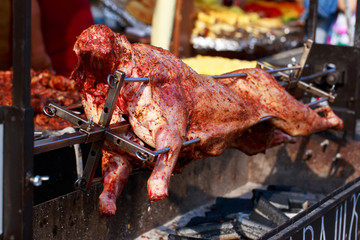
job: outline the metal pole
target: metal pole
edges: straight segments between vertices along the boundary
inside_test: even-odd
[[[356,8],[356,21],[355,25],[354,40],[354,47],[355,47],[359,48],[360,46],[360,3],[359,0]]]
[[[309,0],[308,18],[307,22],[308,26],[308,39],[314,40],[312,41],[315,42],[317,23],[318,11],[318,0]]]
[[[34,115],[33,110],[30,105],[30,57],[31,15],[31,4],[30,0],[12,0],[12,11],[13,57],[13,93],[12,91],[13,106],[6,108],[5,112],[4,131],[4,210],[3,214],[4,218],[4,223],[3,227],[4,233],[4,239],[32,239],[33,199],[32,185],[29,180],[32,175],[33,165],[33,119]]]
[[[30,106],[30,54],[31,42],[30,44],[31,36],[31,0],[13,0],[13,19],[12,17],[13,25],[12,31],[13,37],[13,64],[12,62],[13,70],[13,106],[20,108],[26,108]]]

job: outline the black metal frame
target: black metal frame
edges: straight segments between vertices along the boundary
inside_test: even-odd
[[[30,62],[31,10],[31,0],[12,0],[12,7],[13,11],[12,23],[13,47],[12,51],[13,57],[13,89],[12,96],[13,106],[0,108],[2,118],[0,120],[4,121],[4,179],[3,192],[4,196],[3,201],[3,239],[32,239],[33,205],[33,190],[29,180],[32,175],[33,165],[33,137],[34,133],[33,124],[33,120],[34,116],[33,109],[30,105]]]
[[[360,105],[359,101],[360,91],[360,39],[360,4],[357,5],[356,14],[356,21],[354,39],[354,46],[336,46],[324,44],[319,44],[315,42],[316,29],[317,23],[317,14],[318,0],[310,0],[310,3],[308,19],[308,39],[312,39],[313,43],[306,62],[307,67],[303,73],[307,75],[317,72],[322,71],[326,64],[330,63],[335,65],[341,80],[340,87],[336,89],[337,99],[333,106],[335,113],[345,120],[344,129],[346,135],[355,138],[356,136],[356,120],[360,118]],[[323,87],[330,87],[330,85],[323,84]]]
[[[360,209],[360,205],[358,204],[360,195],[360,177],[354,180],[336,190],[332,193],[306,210],[298,214],[279,227],[274,229],[260,238],[261,239],[277,240],[298,239],[311,239],[309,236],[313,237],[312,239],[345,239],[344,236],[348,239],[355,239],[359,237],[359,232],[355,230],[360,226],[360,222],[357,215]]]

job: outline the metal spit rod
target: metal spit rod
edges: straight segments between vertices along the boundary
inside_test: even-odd
[[[303,67],[300,66],[292,66],[290,67],[279,68],[266,70],[268,73],[275,73],[287,71],[296,70],[297,70]],[[218,79],[222,78],[241,77],[246,77],[246,73],[239,73],[235,74],[226,74],[216,75],[212,75],[213,78]],[[144,78],[126,78],[125,77],[124,82],[148,82],[150,78],[146,77]]]
[[[327,70],[307,76],[299,78],[295,80],[291,80],[290,76],[282,72],[297,70],[297,72],[305,66],[292,66],[281,68],[273,68],[263,63],[258,63],[259,65],[267,68],[267,72],[271,74],[274,73],[280,73],[281,76],[289,78],[289,81],[280,84],[283,86],[291,85],[292,84],[297,83],[297,86],[302,89],[310,92],[315,95],[322,97],[328,97],[330,102],[335,100],[335,95],[325,92],[322,90],[315,87],[310,84],[304,82],[320,77],[325,76],[330,73],[335,71],[335,69],[331,69]],[[248,75],[245,73],[238,73],[234,74],[230,74],[214,75],[212,77],[216,79],[226,78],[239,77],[245,77]],[[150,78],[144,77],[146,78],[125,78],[123,82],[148,82]]]
[[[280,84],[285,87],[293,84],[297,84],[297,87],[313,94],[320,97],[326,97],[332,103],[335,99],[336,95],[332,92],[328,93],[320,89],[315,87],[310,83],[305,83],[310,80],[328,75],[330,73],[335,72],[335,69],[330,69],[310,75],[303,77],[299,77],[299,72],[300,74],[305,66],[305,63],[312,45],[312,41],[308,41],[305,45],[305,49],[302,55],[300,62],[301,62],[300,66],[296,66],[291,70],[296,70],[296,72],[292,72],[288,75],[282,72],[279,72],[281,76],[286,78],[285,82]],[[270,72],[279,70],[282,68],[277,68],[277,69],[272,66],[262,62],[258,62],[259,66],[268,69],[265,71]],[[293,68],[290,65],[289,68]],[[295,78],[295,80],[291,79]]]
[[[77,126],[80,130],[78,132],[67,135],[58,136],[53,138],[48,138],[35,141],[34,146],[34,153],[36,154],[57,149],[60,148],[70,146],[74,144],[85,143],[100,141],[105,139],[122,148],[136,155],[140,159],[144,161],[155,161],[158,155],[164,153],[168,152],[171,148],[166,148],[155,151],[149,150],[134,142],[128,140],[116,134],[128,132],[131,128],[130,124],[126,121],[121,122],[108,127],[93,126],[94,123],[91,120],[87,121],[73,114],[67,109],[51,102],[44,110],[49,117],[52,117],[56,115],[61,117]],[[185,147],[200,141],[201,139],[197,138],[184,142],[183,146]]]
[[[280,76],[285,77],[286,77],[290,80],[280,84],[283,86],[287,86],[296,83],[298,87],[313,94],[317,96],[324,97],[328,98],[329,101],[334,101],[336,96],[335,94],[329,93],[317,88],[310,84],[305,83],[305,82],[319,77],[326,76],[326,75],[335,71],[335,69],[331,69],[327,70],[307,76],[303,77],[301,77],[295,80],[291,80],[291,77],[283,72],[286,71],[298,70],[304,68],[301,66],[295,66],[280,68],[273,69],[269,66],[267,66],[264,64],[260,63],[261,66],[265,66],[269,69],[265,70],[269,73],[281,73]],[[239,73],[237,74],[232,74],[214,75],[213,77],[216,79],[224,78],[239,77],[246,77],[246,73]]]

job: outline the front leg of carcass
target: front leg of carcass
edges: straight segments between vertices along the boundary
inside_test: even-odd
[[[186,102],[179,77],[168,70],[160,68],[157,72],[146,74],[150,77],[150,82],[142,85],[135,91],[133,85],[131,93],[132,99],[127,101],[128,105],[127,110],[130,123],[132,126],[135,134],[146,143],[157,150],[169,148],[168,152],[159,155],[147,184],[148,192],[150,201],[155,201],[164,199],[168,194],[168,187],[171,175],[178,159],[181,148],[186,136],[186,132],[189,116]]]
[[[158,128],[156,132],[156,149],[161,149],[169,147],[167,148],[171,149],[166,153],[159,155],[154,168],[151,175],[148,180],[147,185],[149,200],[152,202],[163,199],[168,196],[168,187],[170,180],[171,175],[176,164],[182,144],[183,140],[181,138],[179,133],[169,125],[165,125]]]

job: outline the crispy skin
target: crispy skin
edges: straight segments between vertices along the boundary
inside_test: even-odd
[[[257,111],[264,116],[273,116],[274,118],[270,120],[273,125],[292,136],[306,136],[312,133],[322,131],[328,129],[333,129],[340,130],[343,126],[343,121],[335,115],[328,105],[314,111],[308,106],[298,101],[286,91],[284,89],[269,73],[260,69],[253,68],[251,69],[243,69],[231,72],[230,74],[235,73],[246,73],[246,78],[233,78],[217,79],[217,81],[223,84],[238,94],[258,108]],[[325,117],[321,117],[317,112],[321,112],[325,113]]]
[[[85,111],[89,117],[98,115],[101,110],[106,97],[107,90],[105,84],[108,74],[112,74],[116,70],[124,71],[127,77],[147,77],[151,80],[147,83],[140,82],[123,84],[112,121],[120,121],[122,113],[126,115],[137,137],[146,144],[157,149],[169,147],[170,151],[159,156],[148,182],[148,193],[151,201],[160,200],[167,196],[170,177],[175,167],[184,141],[200,137],[200,143],[186,148],[181,153],[181,157],[192,159],[221,154],[226,148],[237,148],[251,154],[262,152],[268,147],[291,139],[287,134],[295,136],[308,134],[330,128],[339,129],[343,122],[330,112],[326,118],[322,118],[314,111],[297,101],[280,86],[272,76],[259,69],[247,70],[248,76],[244,91],[241,85],[242,79],[236,78],[219,81],[209,76],[199,75],[180,60],[167,51],[153,46],[141,44],[130,44],[123,35],[112,32],[108,27],[101,25],[94,25],[83,32],[79,37],[74,47],[79,60],[78,64],[72,75],[81,89]],[[269,131],[263,135],[263,139],[255,140],[253,144],[243,145],[248,137],[252,138],[261,135],[262,128]],[[262,117],[273,116],[274,120],[268,125],[257,125]],[[249,129],[253,130],[248,133],[244,132]],[[289,114],[285,112],[292,108]]]

